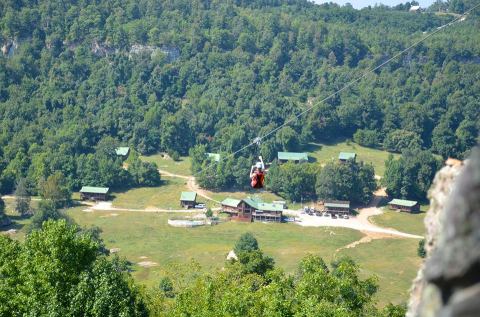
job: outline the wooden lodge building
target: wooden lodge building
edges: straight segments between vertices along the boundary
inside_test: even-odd
[[[181,192],[180,203],[180,205],[184,208],[194,208],[196,204],[196,198],[197,194],[194,192]]]
[[[99,187],[87,186],[83,186],[80,191],[80,196],[81,200],[107,201],[109,189],[108,187]]]
[[[307,153],[289,152],[278,152],[277,157],[279,163],[285,163],[291,161],[298,163],[308,162],[308,155]]]
[[[349,214],[350,212],[350,202],[348,201],[325,201],[324,205],[324,209],[326,213],[327,212],[331,214]]]
[[[339,155],[338,160],[342,163],[344,163],[351,159],[354,161],[356,160],[356,153],[348,152],[340,152]]]
[[[399,199],[393,199],[393,200],[388,203],[388,204],[391,209],[403,211],[412,213],[419,212],[420,210],[420,206],[418,202],[416,201],[405,200]]]
[[[221,202],[221,211],[227,213],[235,220],[249,222],[255,221],[276,222],[281,222],[282,220],[283,205],[280,204],[266,203],[258,199],[248,197],[248,198],[240,200],[237,199],[227,198]]]

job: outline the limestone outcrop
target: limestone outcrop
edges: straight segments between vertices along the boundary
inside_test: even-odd
[[[476,148],[472,152],[471,158],[463,165],[455,162],[444,167],[437,174],[429,194],[431,204],[425,219],[426,231],[426,245],[427,257],[417,276],[412,289],[407,316],[412,317],[460,317],[480,316],[480,149]]]

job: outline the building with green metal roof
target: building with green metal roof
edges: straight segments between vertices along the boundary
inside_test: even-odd
[[[265,203],[261,199],[254,197],[248,197],[241,200],[228,198],[222,201],[222,211],[231,215],[234,220],[251,222],[252,221],[281,222],[283,209],[283,204]]]
[[[181,192],[180,201],[181,206],[185,208],[190,208],[195,206],[196,204],[196,199],[197,193],[195,192]]]
[[[410,212],[417,212],[420,210],[420,206],[418,202],[416,201],[407,200],[399,199],[392,199],[388,204],[391,209]]]
[[[351,159],[353,159],[355,162],[356,157],[356,153],[350,152],[340,152],[339,155],[338,159],[342,162],[345,162]]]
[[[280,163],[283,163],[291,161],[298,163],[304,162],[308,162],[308,154],[306,153],[292,152],[278,152],[277,158]]]
[[[128,156],[130,149],[129,147],[117,147],[115,150],[117,156],[121,156],[125,157]]]
[[[107,200],[108,196],[109,189],[110,188],[106,187],[105,187],[83,186],[80,190],[80,196],[81,200]]]
[[[216,153],[206,153],[207,157],[212,159],[213,161],[218,162],[219,162],[221,157],[220,154]]]
[[[221,203],[222,206],[226,206],[236,208],[241,202],[241,200],[229,198],[225,198]]]
[[[350,202],[348,201],[325,201],[324,203],[325,211],[334,214],[343,213],[341,214],[349,213],[350,211]]]

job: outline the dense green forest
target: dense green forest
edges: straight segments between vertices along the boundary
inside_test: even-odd
[[[437,15],[430,11],[420,14],[408,13],[409,4],[391,8],[382,6],[356,10],[349,6],[340,7],[334,4],[316,5],[303,0],[273,1],[112,0],[108,1],[71,0],[67,1],[0,1],[0,42],[3,47],[0,62],[0,189],[2,193],[12,192],[20,179],[26,178],[34,191],[40,181],[57,172],[64,174],[71,191],[83,185],[136,186],[135,177],[121,168],[121,163],[112,153],[113,146],[128,145],[143,154],[165,151],[173,155],[186,154],[196,145],[203,145],[208,152],[230,153],[282,123],[311,104],[337,90],[367,69],[379,64],[431,31],[453,19],[451,15]],[[252,147],[227,163],[233,166],[232,177],[241,178],[259,151],[267,161],[272,159],[278,150],[294,150],[311,140],[327,140],[339,137],[353,138],[361,144],[398,151],[407,147],[429,149],[443,156],[463,157],[476,142],[480,125],[480,48],[478,15],[474,11],[466,20],[446,29],[340,94],[317,107],[308,114],[264,141],[259,148]],[[436,4],[438,8],[458,12],[468,9],[475,1],[450,1]],[[154,170],[152,166],[139,166],[139,170]]]

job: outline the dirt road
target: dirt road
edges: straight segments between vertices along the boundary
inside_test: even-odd
[[[187,180],[187,186],[189,190],[195,192],[200,196],[206,199],[214,202],[219,204],[220,202],[210,197],[208,193],[204,190],[197,184],[194,176],[188,176],[176,174],[163,170],[160,169],[158,170],[161,175],[161,176],[168,177],[173,177],[185,179]]]
[[[343,227],[358,230],[365,234],[367,236],[356,242],[356,244],[370,241],[373,239],[396,237],[422,239],[422,236],[402,232],[394,229],[381,227],[371,223],[369,217],[382,214],[383,212],[381,208],[377,207],[380,203],[387,195],[384,189],[379,189],[374,193],[374,197],[367,207],[359,209],[359,213],[357,216],[346,219],[332,219],[331,217],[317,216],[312,216],[298,212],[298,217],[302,220],[297,224],[304,226],[309,226],[318,227],[322,226]]]

